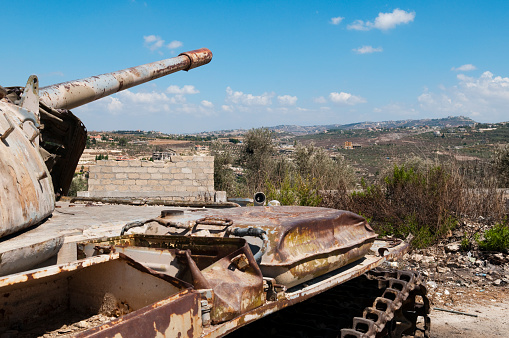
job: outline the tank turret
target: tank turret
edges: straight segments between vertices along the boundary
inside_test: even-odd
[[[0,87],[0,238],[36,224],[50,216],[54,209],[55,199],[67,193],[77,164],[86,144],[87,135],[86,128],[78,118],[68,110],[135,86],[181,70],[187,71],[210,62],[212,55],[209,49],[204,48],[183,53],[176,57],[114,72],[39,88],[38,76],[31,75],[25,87]]]

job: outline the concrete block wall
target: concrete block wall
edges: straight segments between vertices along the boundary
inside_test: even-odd
[[[213,178],[214,168],[213,156],[171,156],[171,160],[159,161],[141,161],[137,160],[123,161],[104,160],[98,161],[97,165],[90,167],[88,186],[88,196],[93,197],[137,197],[160,198],[179,201],[209,201],[214,199],[214,182]]]

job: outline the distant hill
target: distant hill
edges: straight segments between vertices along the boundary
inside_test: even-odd
[[[454,117],[450,116],[446,118],[436,119],[405,120],[374,122],[366,121],[342,125],[338,124],[310,126],[282,125],[271,127],[269,129],[279,133],[288,133],[296,135],[304,135],[324,132],[328,130],[339,129],[347,130],[356,129],[381,128],[421,127],[423,126],[436,127],[447,127],[470,126],[476,123],[475,121],[467,117],[461,116]]]

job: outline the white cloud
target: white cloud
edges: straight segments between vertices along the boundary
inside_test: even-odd
[[[272,99],[275,94],[273,93],[264,93],[261,95],[257,96],[250,94],[246,94],[242,92],[238,91],[233,91],[230,87],[226,87],[226,101],[232,103],[239,104],[247,106],[268,106],[272,104]]]
[[[374,48],[371,46],[363,46],[356,49],[353,49],[353,51],[359,54],[366,54],[378,52],[382,52],[384,48],[380,47]]]
[[[175,41],[171,41],[167,46],[167,48],[171,49],[175,49],[180,47],[184,45],[183,44],[181,41],[173,40]]]
[[[366,22],[366,23],[362,20],[355,20],[355,21],[347,26],[347,29],[352,30],[366,31],[370,29],[367,25],[369,22]]]
[[[195,94],[199,93],[199,89],[198,91],[193,85],[184,85],[181,89],[179,86],[175,85],[170,85],[166,90],[167,93],[172,94],[179,94],[183,95],[190,94]]]
[[[164,45],[164,40],[159,36],[153,35],[143,36],[145,42],[145,46],[151,50],[152,51],[154,51],[160,48]]]
[[[451,68],[452,71],[470,71],[478,69],[473,65],[471,64],[465,64],[461,66],[456,68],[454,67]]]
[[[333,17],[332,19],[331,17],[330,23],[334,25],[338,25],[343,21],[344,17]]]
[[[335,103],[342,104],[353,105],[366,102],[366,99],[362,98],[363,97],[353,95],[349,93],[342,92],[338,93],[337,92],[333,92],[329,94],[329,100]]]
[[[202,100],[201,103],[201,105],[205,107],[210,108],[214,107],[214,106],[212,102],[206,100]]]
[[[323,104],[327,102],[328,101],[324,98],[326,97],[321,96],[316,98],[315,98],[312,100],[316,103]]]
[[[290,106],[295,105],[298,98],[296,96],[284,95],[282,96],[278,96],[277,98],[279,102],[280,105],[286,105]]]
[[[457,76],[458,81],[457,85],[447,88],[443,88],[441,92],[435,93],[426,90],[417,98],[421,109],[426,112],[439,113],[451,115],[456,114],[465,115],[479,118],[484,121],[489,121],[493,122],[507,120],[507,107],[509,107],[509,77],[494,76],[491,72],[487,71],[477,78],[459,74]]]
[[[232,112],[233,112],[233,107],[230,105],[222,105],[222,107],[221,107],[223,111]]]
[[[112,97],[108,97],[109,101],[110,101],[107,105],[107,110],[112,113],[114,114],[116,113],[120,113],[123,108],[123,104],[118,98]]]
[[[379,13],[373,22],[369,21],[357,20],[351,24],[347,26],[348,29],[353,30],[368,31],[366,30],[376,29],[383,30],[383,31],[395,28],[397,25],[404,24],[414,21],[416,13],[414,12],[407,12],[398,8],[391,13]]]
[[[135,93],[129,90],[124,91],[120,92],[116,95],[124,102],[137,103],[141,103],[166,102],[170,102],[170,98],[166,94],[162,93],[154,92],[147,93],[143,92],[139,93]]]

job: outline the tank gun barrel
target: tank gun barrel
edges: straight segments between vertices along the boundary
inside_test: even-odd
[[[210,50],[206,48],[195,50],[183,53],[176,57],[109,73],[77,80],[62,83],[40,88],[39,93],[41,101],[48,106],[55,109],[72,109],[118,92],[181,70],[189,70],[208,63],[212,60],[212,54]]]

